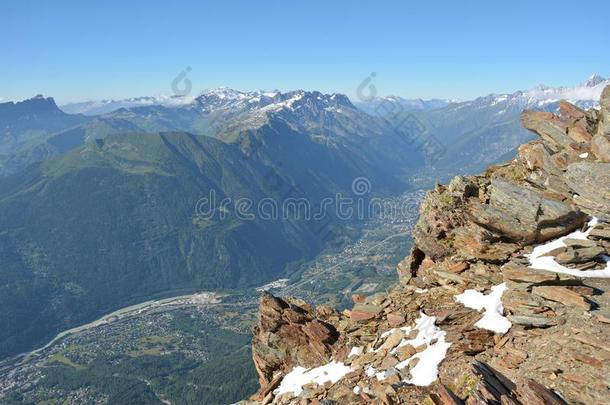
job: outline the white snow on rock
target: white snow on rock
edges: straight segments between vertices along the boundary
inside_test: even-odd
[[[355,346],[357,347],[352,347],[347,357],[349,358],[353,356],[358,356],[362,355],[363,351],[363,347],[361,346]]]
[[[433,383],[438,377],[438,367],[445,357],[450,344],[445,341],[446,332],[435,325],[436,317],[428,316],[421,312],[414,328],[408,327],[399,328],[408,334],[415,328],[418,332],[416,337],[412,339],[403,338],[399,344],[390,353],[395,353],[398,348],[407,345],[411,345],[415,347],[425,344],[427,345],[426,349],[397,364],[395,369],[403,369],[415,358],[419,359],[418,363],[410,370],[411,378],[403,380],[403,382],[419,386],[427,386]],[[383,380],[389,376],[385,371],[377,372],[372,367],[366,370],[368,376],[376,375],[379,380]],[[381,337],[387,337],[397,328],[394,328],[382,334]]]
[[[420,386],[428,386],[438,379],[438,366],[444,359],[451,343],[445,342],[445,332],[435,325],[436,318],[421,313],[414,328],[408,327],[399,328],[408,334],[413,330],[418,330],[417,336],[412,339],[403,338],[399,344],[391,351],[394,355],[398,348],[409,344],[415,347],[423,345],[427,346],[424,350],[397,364],[394,368],[399,369],[407,367],[412,360],[418,358],[418,362],[410,371],[411,378],[402,380],[405,383]],[[275,395],[290,394],[294,396],[299,396],[303,390],[303,386],[310,383],[321,385],[327,382],[335,383],[353,370],[352,368],[334,360],[326,365],[310,369],[298,366],[292,369],[283,379],[278,387],[273,391]],[[382,381],[389,376],[388,370],[378,370],[368,363],[364,370],[366,376],[370,378],[374,377]],[[349,351],[348,358],[361,356],[363,352],[363,347],[356,346]],[[396,328],[381,334],[381,338],[389,336]],[[355,387],[353,392],[359,391],[360,387]]]
[[[426,315],[422,312],[419,319],[415,322],[418,330],[418,334],[414,339],[400,342],[399,347],[409,344],[416,347],[424,343],[428,345],[424,351],[415,354],[408,359],[396,365],[396,368],[401,369],[407,366],[412,359],[417,358],[420,360],[415,367],[410,370],[412,378],[404,381],[407,383],[419,386],[427,386],[433,383],[438,377],[438,366],[444,359],[451,343],[445,342],[445,332],[435,325],[436,317],[431,317]]]
[[[475,326],[498,333],[506,333],[512,325],[510,321],[503,316],[503,308],[501,300],[502,294],[507,288],[506,284],[502,283],[491,288],[491,293],[485,295],[475,290],[465,290],[462,294],[455,296],[456,301],[460,302],[465,306],[479,311],[483,309],[485,310],[482,318],[474,324]]]
[[[365,369],[365,374],[369,377],[371,377],[375,375],[377,371],[375,368],[370,365],[368,365]]]
[[[334,384],[353,370],[348,366],[346,366],[341,362],[332,361],[326,365],[310,369],[298,366],[285,376],[278,388],[273,391],[276,396],[288,393],[292,393],[294,396],[298,396],[303,390],[303,386],[310,383],[314,383],[321,385],[329,381]]]
[[[610,278],[610,257],[603,256],[606,262],[606,268],[598,270],[583,270],[571,269],[556,262],[553,256],[543,256],[556,248],[566,247],[564,239],[587,239],[589,234],[593,228],[598,223],[598,219],[594,217],[588,222],[588,227],[586,231],[576,231],[567,235],[538,246],[534,248],[533,252],[529,256],[530,268],[565,274],[586,278]]]
[[[585,152],[581,154],[579,154],[579,156],[580,158],[585,159],[587,158],[589,154],[587,153],[589,152]]]
[[[370,365],[368,365],[365,369],[365,373],[368,377],[372,377],[375,376],[378,380],[382,380],[386,378],[386,371],[377,371],[377,369]]]

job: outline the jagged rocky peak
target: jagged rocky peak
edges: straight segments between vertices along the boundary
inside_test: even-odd
[[[321,110],[331,107],[335,107],[355,108],[351,103],[347,96],[335,93],[331,94],[326,94],[316,91],[312,91],[296,90],[283,93],[277,90],[273,91],[264,91],[260,90],[248,92],[234,90],[227,87],[222,87],[204,91],[196,100],[203,112],[211,112],[219,110],[226,110],[247,111],[263,109],[265,111],[272,111],[284,109],[288,109],[292,110],[303,107],[312,109]]]
[[[31,114],[51,112],[59,112],[57,105],[52,97],[44,97],[41,93],[31,98],[18,102],[12,102],[0,103],[0,109],[11,111],[12,113]]]
[[[606,81],[607,79],[597,74],[592,74],[583,84],[583,86],[588,87],[594,87]]]
[[[262,389],[248,402],[288,404],[313,403],[359,404],[364,403],[397,404],[536,404],[603,403],[607,401],[610,349],[610,153],[610,86],[601,95],[600,109],[583,110],[562,100],[559,114],[524,111],[522,125],[539,135],[539,139],[521,146],[517,156],[506,164],[490,167],[481,175],[456,177],[448,185],[439,185],[429,192],[420,209],[420,218],[413,231],[413,251],[396,267],[401,281],[388,293],[369,296],[353,295],[354,307],[341,313],[325,306],[314,308],[298,299],[280,299],[267,294],[262,297],[258,324],[254,331],[253,354]]]
[[[543,85],[539,85],[532,89],[517,92],[510,94],[490,95],[490,96],[477,99],[473,103],[483,106],[489,104],[504,113],[515,108],[554,110],[557,103],[561,100],[566,100],[582,108],[599,107],[597,102],[604,87],[610,84],[610,80],[597,75],[592,75],[582,83],[576,86],[560,87],[551,87]]]

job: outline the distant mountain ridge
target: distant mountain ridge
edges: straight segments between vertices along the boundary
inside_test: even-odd
[[[267,91],[263,90],[251,91],[241,91],[232,89],[228,87],[219,87],[202,91],[199,95],[173,96],[164,95],[135,97],[123,99],[95,100],[62,104],[60,108],[65,112],[70,114],[101,115],[123,108],[143,107],[148,106],[187,107],[196,103],[208,111],[230,108],[254,107],[259,108],[279,101],[293,92]],[[597,103],[602,89],[608,84],[610,80],[594,73],[579,85],[573,86],[552,87],[541,85],[529,90],[522,90],[511,93],[499,94],[491,94],[483,97],[495,97],[499,102],[503,100],[504,96],[522,97],[529,107],[539,106],[564,99],[571,102],[586,102]],[[398,104],[409,110],[428,110],[442,108],[452,103],[463,103],[447,99],[436,99],[406,98],[394,95],[375,97],[367,101],[355,100],[354,104],[368,113],[374,113],[379,105],[383,103],[393,103]]]
[[[191,103],[194,98],[186,96],[143,96],[116,100],[112,99],[94,100],[67,103],[60,106],[61,110],[70,114],[81,114],[90,116],[95,115],[101,115],[112,112],[121,108],[128,108],[146,106],[177,106]]]
[[[610,83],[610,79],[605,78],[597,74],[593,74],[580,84],[575,86],[552,87],[541,85],[529,90],[521,90],[510,93],[492,94],[478,97],[472,100],[460,101],[445,99],[408,99],[398,96],[375,97],[370,100],[355,102],[357,106],[367,112],[376,115],[382,115],[390,111],[400,110],[404,112],[414,110],[428,111],[443,108],[453,104],[461,105],[468,105],[503,104],[516,105],[522,108],[539,108],[549,104],[555,103],[563,99],[585,108],[599,106],[598,100],[604,87]],[[392,104],[395,108],[391,108]]]
[[[354,104],[359,108],[372,115],[383,115],[392,107],[397,108],[403,111],[419,110],[426,111],[444,107],[452,102],[446,99],[423,99],[419,98],[413,99],[408,99],[398,96],[386,96],[384,97],[375,97],[369,100],[363,101],[358,101]]]
[[[509,94],[493,94],[462,102],[452,102],[441,108],[429,110],[404,110],[388,107],[383,111],[399,111],[381,116],[398,126],[408,118],[417,120],[425,130],[423,136],[432,137],[441,141],[447,152],[431,163],[420,169],[419,173],[431,174],[436,173],[437,178],[447,180],[456,173],[469,174],[482,170],[491,164],[506,160],[515,154],[517,146],[532,140],[534,136],[520,125],[519,114],[526,109],[539,110],[558,113],[560,100],[564,99],[584,109],[599,107],[599,101],[603,88],[610,84],[610,80],[597,75],[593,75],[577,86],[552,88],[547,86],[539,86],[530,90],[519,91]],[[421,176],[414,173],[414,178]]]
[[[302,130],[310,130],[318,135],[329,131],[325,128],[339,122],[348,126],[347,121],[359,116],[359,124],[352,129],[360,133],[379,132],[373,127],[390,126],[399,131],[406,114],[420,121],[418,125],[426,127],[426,135],[431,136],[465,158],[451,162],[465,167],[481,168],[512,152],[517,145],[529,139],[529,134],[521,129],[517,116],[523,108],[556,111],[559,99],[566,99],[582,108],[596,107],[602,89],[610,80],[594,74],[579,86],[554,88],[546,86],[507,94],[493,94],[462,102],[438,99],[406,99],[396,96],[378,97],[366,102],[359,101],[352,103],[346,95],[299,90],[286,92],[261,90],[245,92],[223,87],[203,91],[199,96],[175,96],[139,97],[120,100],[106,100],[67,104],[58,108],[52,98],[37,97],[20,102],[0,103],[0,176],[16,172],[31,163],[57,155],[85,143],[87,139],[100,138],[113,134],[142,132],[183,131],[231,140],[244,130],[259,127],[269,121],[270,116],[281,117]],[[387,121],[366,123],[356,109],[373,116],[378,116]],[[472,152],[491,149],[490,156],[472,157]],[[481,141],[489,147],[481,149]]]
[[[45,159],[56,154],[59,149],[45,143],[46,139],[53,134],[62,132],[87,122],[90,118],[77,114],[68,114],[60,110],[52,98],[46,98],[41,95],[37,95],[33,98],[18,102],[12,102],[0,103],[0,177],[16,172],[30,163]]]
[[[177,103],[173,101],[171,105],[155,105],[151,99],[146,99],[147,105],[118,109],[106,114],[95,116],[78,115],[80,124],[57,132],[44,132],[33,142],[13,145],[13,151],[7,149],[6,157],[0,157],[0,174],[11,174],[29,164],[56,155],[83,144],[89,139],[102,138],[112,134],[171,131],[186,131],[194,134],[212,136],[232,142],[245,130],[255,130],[275,119],[281,119],[299,131],[310,131],[312,136],[328,140],[336,136],[343,136],[347,133],[356,138],[366,138],[375,134],[396,132],[387,123],[379,119],[372,119],[354,106],[346,96],[339,94],[327,94],[298,90],[284,93],[278,92],[242,92],[226,88],[221,88],[205,92],[187,103]],[[73,116],[60,112],[67,117]]]
[[[12,138],[18,140],[23,137],[29,137],[28,132],[60,130],[71,125],[77,124],[86,120],[84,117],[65,113],[58,108],[53,98],[39,95],[32,98],[18,102],[10,102],[0,103],[0,139]]]
[[[596,74],[594,74],[585,81],[579,85],[570,87],[552,87],[541,85],[529,90],[519,91],[509,94],[493,94],[485,97],[481,97],[469,102],[456,103],[462,105],[472,103],[476,105],[480,105],[488,102],[492,105],[498,105],[506,107],[505,110],[514,106],[522,108],[543,108],[551,104],[557,103],[561,100],[565,100],[583,108],[599,107],[599,99],[604,88],[610,84],[610,79],[604,78]]]

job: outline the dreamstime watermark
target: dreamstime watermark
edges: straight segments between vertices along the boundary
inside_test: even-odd
[[[314,221],[318,222],[330,219],[343,221],[379,219],[386,220],[394,220],[406,217],[418,209],[419,199],[415,197],[404,199],[372,197],[367,195],[371,190],[370,181],[364,177],[357,177],[352,183],[352,192],[349,196],[341,193],[322,198],[315,202],[303,197],[292,197],[280,198],[266,197],[257,200],[245,197],[235,198],[223,196],[215,189],[210,189],[208,196],[199,199],[195,208],[195,214],[198,219],[220,221],[234,218],[243,221],[252,221],[256,220],[267,221],[289,220],[300,221]]]
[[[187,76],[193,69],[189,66],[188,66],[183,70],[175,77],[171,83],[172,92],[174,96],[187,96],[191,94],[192,88],[192,82]]]
[[[374,104],[373,110],[377,116],[385,121],[385,123],[391,127],[398,138],[402,141],[410,148],[415,151],[421,150],[426,160],[429,164],[433,165],[443,157],[447,150],[443,143],[436,137],[428,132],[426,127],[420,119],[414,114],[405,108],[403,104],[383,98],[378,103]],[[378,93],[373,81],[377,74],[374,71],[357,86],[356,95],[359,101],[367,103],[375,102]]]
[[[356,195],[361,196],[367,194],[371,191],[371,184],[367,177],[358,177],[353,180],[352,185],[352,192]]]

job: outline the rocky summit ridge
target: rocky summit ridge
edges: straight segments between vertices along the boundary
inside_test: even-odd
[[[297,298],[278,298],[264,292],[253,338],[253,359],[259,375],[260,389],[247,403],[308,404],[521,404],[610,403],[610,210],[610,85],[602,93],[599,109],[584,110],[562,100],[559,113],[523,111],[522,124],[541,138],[521,146],[516,157],[508,163],[488,168],[483,175],[455,177],[448,185],[437,185],[427,196],[420,208],[420,218],[413,231],[414,244],[408,257],[396,266],[401,281],[390,292],[369,296],[353,295],[354,308],[340,312],[325,305],[315,307]]]

